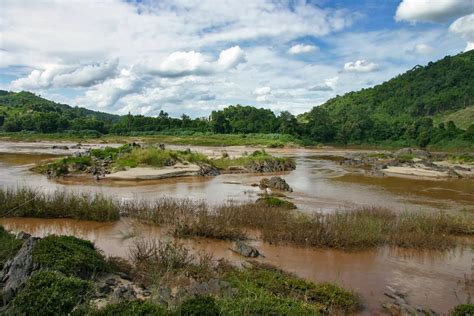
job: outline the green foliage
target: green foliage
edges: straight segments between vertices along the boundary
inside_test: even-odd
[[[21,247],[22,245],[22,240],[18,239],[12,234],[5,230],[3,226],[0,226],[0,271],[6,261],[14,256]]]
[[[291,202],[281,199],[277,197],[269,196],[264,196],[266,197],[259,198],[256,203],[261,203],[266,205],[269,206],[278,207],[288,209],[295,209],[297,208],[295,204]]]
[[[75,277],[67,277],[57,272],[47,271],[43,271],[35,274],[28,280],[24,288],[17,294],[12,303],[14,314],[23,315],[39,316],[48,315],[67,315],[72,312],[76,306],[87,300],[88,293],[93,290],[91,283]]]
[[[71,236],[60,236],[50,235],[40,240],[35,247],[33,251],[33,261],[52,270],[58,271],[70,276],[78,276],[82,278],[90,278],[96,273],[110,270],[103,255],[97,251],[91,242]]]
[[[209,296],[198,296],[198,297],[187,300],[182,303],[179,309],[179,315],[184,316],[216,316],[220,315],[220,311],[218,307],[214,298]]]
[[[469,303],[465,304],[461,304],[457,306],[451,311],[450,315],[453,316],[469,316],[474,315],[474,304],[470,304]]]
[[[123,301],[119,303],[111,304],[106,305],[104,308],[90,312],[88,315],[95,316],[128,316],[132,315],[137,316],[157,316],[168,315],[165,309],[159,305],[146,301],[132,300],[134,301]]]

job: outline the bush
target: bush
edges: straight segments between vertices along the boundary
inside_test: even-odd
[[[92,290],[92,284],[75,277],[67,277],[57,272],[47,271],[43,271],[35,274],[28,280],[25,287],[17,294],[12,303],[12,307],[15,315],[28,315],[32,316],[55,315],[68,315],[78,305],[87,300],[88,293]]]
[[[52,270],[58,271],[70,276],[78,276],[82,278],[91,278],[95,273],[110,270],[103,255],[97,251],[92,243],[88,241],[79,239],[72,236],[60,236],[50,235],[40,240],[33,250],[33,261]]]
[[[217,305],[214,298],[207,296],[198,296],[198,297],[184,301],[180,307],[179,311],[179,315],[186,316],[215,316],[220,315],[219,307]]]
[[[453,316],[470,316],[474,315],[474,304],[466,303],[468,304],[461,304],[457,306],[451,311],[450,315]]]
[[[131,316],[129,315],[138,316],[157,316],[166,315],[166,311],[160,306],[147,301],[142,301],[137,300],[133,301],[123,301],[119,303],[111,304],[106,305],[104,308],[90,312],[89,314],[93,316]]]
[[[22,240],[18,239],[12,234],[8,232],[0,225],[0,270],[2,269],[5,262],[9,259],[15,255],[22,245]]]
[[[295,209],[297,208],[295,204],[291,202],[275,197],[269,196],[268,196],[264,196],[266,197],[259,198],[256,202],[260,204],[264,204],[271,207],[278,207],[288,209]]]

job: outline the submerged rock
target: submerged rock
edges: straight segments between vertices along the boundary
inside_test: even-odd
[[[263,178],[260,182],[259,186],[262,190],[267,188],[279,190],[292,192],[293,190],[283,178],[279,177],[271,177],[270,179],[266,178]]]
[[[218,176],[220,173],[218,169],[208,164],[201,164],[199,167],[198,175],[203,176]]]
[[[244,242],[240,241],[235,241],[234,245],[232,250],[241,255],[245,257],[251,258],[255,258],[261,255],[259,251],[254,247],[249,245]]]
[[[32,252],[39,238],[33,237],[25,233],[21,233],[21,238],[25,240],[22,246],[16,255],[16,256],[6,262],[0,274],[0,279],[2,288],[3,304],[6,305],[23,286],[33,272],[39,269],[39,266],[33,262],[32,256]]]

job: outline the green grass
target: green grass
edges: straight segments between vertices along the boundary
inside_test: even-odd
[[[57,191],[51,194],[37,191],[26,187],[16,189],[0,189],[0,216],[5,217],[26,217],[49,218],[69,218],[86,220],[105,221],[113,221],[119,219],[119,205],[111,199],[107,198],[100,194],[84,194],[62,191]]]
[[[148,301],[142,301],[136,300],[134,301],[124,301],[117,303],[110,303],[104,307],[100,309],[88,311],[86,315],[95,316],[154,316],[169,315],[169,313],[161,306]]]
[[[2,268],[6,261],[14,256],[22,246],[22,240],[18,239],[12,234],[5,230],[3,226],[0,226],[0,271]]]
[[[221,315],[220,310],[216,303],[216,301],[213,297],[207,296],[199,296],[194,298],[189,299],[183,302],[179,308],[176,314],[182,316],[217,316]]]
[[[470,316],[474,315],[474,304],[467,303],[465,304],[461,304],[455,307],[450,313],[451,316]]]
[[[295,209],[297,208],[295,204],[291,202],[281,199],[277,197],[270,196],[267,196],[257,199],[257,203],[263,204],[269,206],[278,207],[288,209]]]
[[[469,164],[474,164],[474,155],[472,154],[471,154],[463,153],[465,154],[449,155],[447,159],[452,162],[454,163]]]
[[[457,127],[466,130],[474,121],[474,105],[449,113],[444,113],[433,117],[433,122],[435,126],[442,122],[446,123],[450,121],[453,121]]]
[[[219,303],[224,314],[237,315],[243,314],[250,315],[313,315],[321,312],[331,314],[339,312],[346,314],[357,310],[360,304],[358,297],[353,293],[331,284],[315,284],[287,274],[277,270],[260,267],[255,267],[229,273],[225,278],[239,291],[234,299],[222,299]]]
[[[48,271],[41,271],[33,275],[27,282],[24,288],[17,294],[12,303],[13,315],[28,315],[32,316],[55,315],[67,315],[72,312],[75,307],[87,300],[89,294],[92,290],[92,284],[75,277],[67,277],[58,272]]]
[[[97,273],[111,270],[103,255],[99,253],[91,242],[71,236],[60,236],[50,235],[40,240],[36,245],[33,251],[33,261],[41,266],[52,270],[61,272],[69,276],[77,276],[86,279],[91,277]]]

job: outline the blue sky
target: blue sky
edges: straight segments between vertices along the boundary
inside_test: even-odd
[[[269,108],[277,112],[287,110],[295,114],[304,112],[334,96],[378,84],[417,65],[474,48],[474,0],[361,0],[357,1],[329,0],[286,1],[282,0],[213,0],[73,1],[0,0],[0,88],[15,91],[28,90],[53,100],[107,112],[155,115],[164,110],[175,116],[186,113],[192,116],[206,116],[213,110],[237,103]]]

